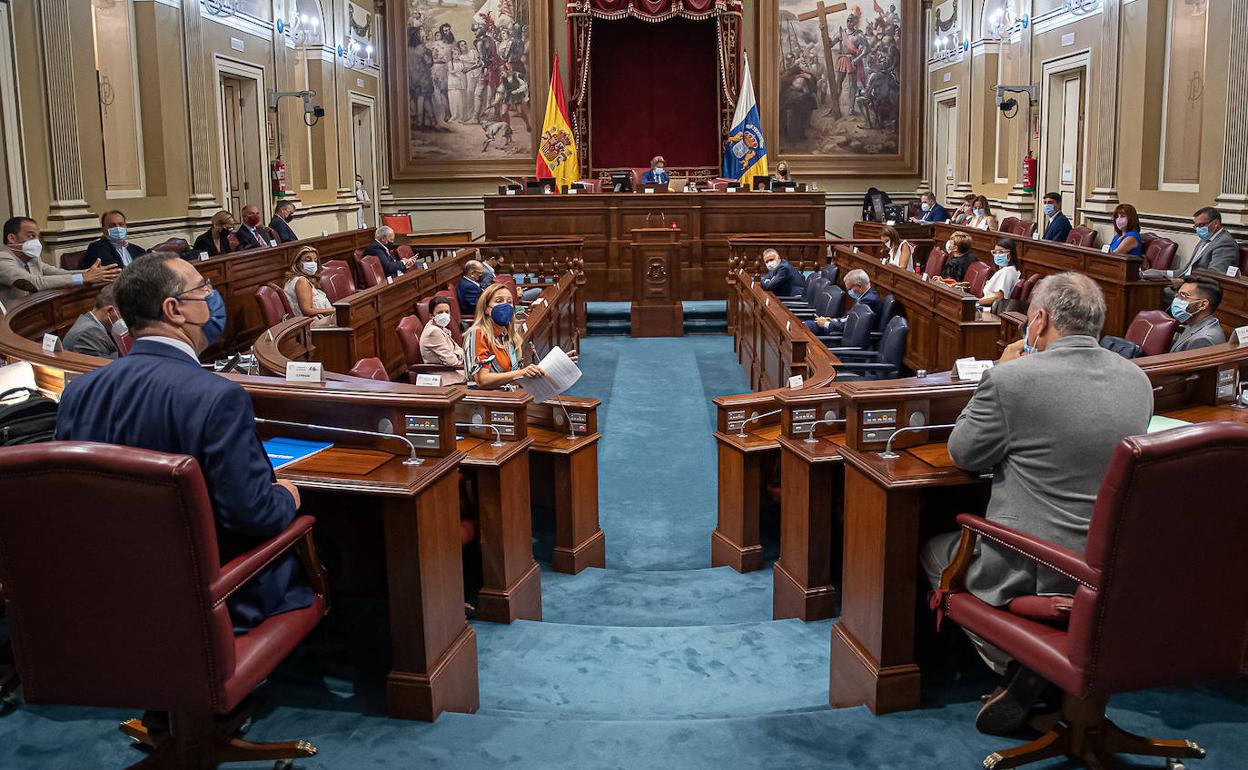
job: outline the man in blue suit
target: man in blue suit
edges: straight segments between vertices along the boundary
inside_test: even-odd
[[[1065,242],[1072,229],[1072,224],[1061,210],[1061,192],[1048,192],[1043,199],[1043,208],[1044,214],[1049,220],[1043,235],[1043,240],[1059,242]]]
[[[946,209],[938,203],[934,194],[929,191],[923,193],[920,200],[922,215],[915,220],[916,222],[927,223],[935,223],[947,221],[949,217]]]
[[[269,224],[269,229],[275,233],[279,242],[286,243],[298,240],[298,237],[288,223],[294,218],[295,204],[289,201],[281,201],[276,205],[273,218]]]
[[[484,276],[484,268],[481,262],[473,258],[464,263],[464,271],[456,287],[456,293],[462,317],[466,319],[472,319],[475,314],[478,301],[483,291],[482,280]]]
[[[88,246],[83,264],[90,265],[97,261],[102,265],[115,265],[120,268],[125,268],[135,259],[145,253],[145,249],[127,242],[128,229],[125,214],[117,210],[109,210],[100,217],[102,237]]]
[[[404,260],[394,255],[391,250],[395,241],[395,234],[392,228],[383,225],[375,231],[375,240],[364,249],[364,253],[377,256],[385,275],[389,277],[395,277],[414,266],[416,259]]]
[[[256,432],[251,399],[239,385],[201,368],[197,355],[219,338],[225,323],[225,306],[220,294],[190,264],[173,254],[153,253],[136,259],[115,284],[116,305],[136,340],[129,355],[73,380],[64,391],[58,412],[56,436],[58,440],[92,441],[193,456],[199,463],[214,512],[220,558],[223,564],[282,532],[294,519],[300,502],[297,488],[289,481],[277,481]],[[309,606],[314,598],[295,555],[288,554],[276,560],[226,600],[237,633],[243,633],[273,614]]]
[[[804,281],[801,274],[786,260],[782,259],[775,249],[769,248],[764,251],[763,256],[764,263],[769,272],[759,281],[763,289],[769,291],[778,296],[794,296],[804,288]]]
[[[882,308],[882,300],[878,293],[871,285],[868,274],[863,269],[854,269],[847,274],[843,283],[846,292],[855,305],[860,304],[867,305],[877,317]],[[813,333],[817,335],[824,335],[840,333],[844,327],[846,316],[842,316],[838,318],[818,317],[813,321],[806,321],[805,326]]]
[[[643,175],[642,180],[643,184],[666,184],[670,181],[670,177],[668,173],[665,169],[665,159],[661,156],[655,156],[652,160],[649,168]]]

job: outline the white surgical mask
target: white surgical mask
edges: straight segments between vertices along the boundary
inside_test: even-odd
[[[779,262],[774,260],[766,262],[766,265],[769,270],[774,270],[779,266]]]
[[[451,316],[449,312],[440,312],[433,315],[433,321],[439,326],[444,328],[450,325],[451,320]]]
[[[1118,217],[1115,221],[1117,228],[1121,231],[1125,231],[1128,225],[1128,219],[1125,217]]]
[[[123,319],[119,319],[112,324],[112,332],[114,336],[121,336],[128,333],[128,327]]]
[[[316,261],[306,261],[302,263],[302,269],[304,273],[310,276],[316,274],[318,265]]]
[[[21,250],[28,258],[37,259],[40,257],[42,250],[42,243],[37,239],[32,239],[24,242],[21,246]]]

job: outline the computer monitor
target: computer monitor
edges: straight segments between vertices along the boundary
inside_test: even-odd
[[[768,191],[772,189],[772,181],[771,177],[765,176],[756,176],[753,180],[753,190],[758,191]]]
[[[886,218],[882,193],[875,193],[870,196],[871,202],[871,207],[874,221],[879,222],[884,222]]]
[[[885,216],[884,221],[898,223],[905,222],[907,218],[907,207],[903,204],[896,204],[885,207]]]
[[[612,190],[614,192],[632,192],[632,173],[628,171],[613,171],[610,175]]]
[[[771,183],[771,188],[773,191],[778,190],[796,190],[798,183],[793,180],[783,180],[773,179]]]
[[[553,178],[539,178],[537,179],[530,179],[526,180],[526,191],[529,193],[542,193],[548,190],[552,192],[556,191],[556,180]]]

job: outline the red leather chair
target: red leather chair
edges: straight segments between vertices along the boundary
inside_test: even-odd
[[[351,279],[348,271],[344,269],[332,269],[322,268],[320,285],[330,302],[336,302],[354,293],[354,283]]]
[[[643,183],[644,174],[650,169],[647,167],[642,167],[640,168],[633,168],[629,169],[632,176],[632,186],[634,191],[640,190]]]
[[[1144,247],[1141,269],[1169,270],[1177,253],[1177,243],[1171,240],[1152,233],[1143,233],[1141,237]]]
[[[401,215],[382,215],[382,225],[389,227],[398,235],[408,234],[412,232],[412,223],[410,214],[405,214]]]
[[[461,330],[463,327],[464,319],[461,312],[455,290],[451,289],[444,289],[436,292],[435,296],[442,296],[447,298],[449,302],[452,319],[450,327],[453,337],[458,344],[463,344]],[[426,303],[426,314],[428,309]],[[471,322],[474,319],[467,319]]]
[[[1015,226],[1015,234],[1023,238],[1031,238],[1035,232],[1036,228],[1036,223],[1031,221],[1019,220]]]
[[[62,254],[60,261],[60,265],[63,269],[72,270],[82,270],[89,266],[84,264],[86,255],[86,250],[80,251],[75,251]]]
[[[278,290],[269,282],[256,288],[254,295],[266,328],[271,328],[290,316],[288,300],[286,300],[284,291]]]
[[[583,193],[600,193],[602,189],[601,179],[577,179],[574,183],[581,184]]]
[[[1140,347],[1140,356],[1150,356],[1168,352],[1174,336],[1178,332],[1179,324],[1168,312],[1157,310],[1148,310],[1137,313],[1125,333],[1125,338]]]
[[[409,382],[415,383],[418,374],[444,374],[450,372],[462,371],[457,367],[452,367],[439,364],[425,363],[421,355],[419,341],[424,328],[424,324],[417,315],[409,315],[401,319],[395,332],[407,366]]]
[[[1066,239],[1066,243],[1068,244],[1091,248],[1097,247],[1098,236],[1097,232],[1090,228],[1079,226],[1072,228]]]
[[[708,188],[710,191],[723,192],[729,187],[734,186],[739,186],[738,180],[734,179],[721,178],[711,179],[708,183]]]
[[[405,244],[399,244],[396,249],[396,254],[399,259],[412,259],[415,255],[413,248],[409,245]]]
[[[361,359],[349,370],[348,374],[352,376],[357,377],[385,382],[389,382],[390,379],[384,365],[380,359],[375,357],[370,357]]]
[[[16,663],[27,703],[170,711],[170,734],[151,736],[137,719],[123,724],[123,731],[156,751],[143,766],[214,767],[221,762],[271,760],[312,756],[316,749],[303,741],[257,745],[233,735],[248,715],[247,698],[320,621],[326,612],[325,575],[317,561],[311,534],[314,518],[300,515],[284,532],[225,564],[220,564],[212,504],[195,458],[86,442],[47,442],[0,449],[0,498],[15,504],[0,507],[0,541],[6,546],[0,576],[6,588]],[[309,607],[272,616],[245,634],[235,636],[225,599],[275,558],[297,548],[316,598]]]
[[[1001,233],[1017,234],[1017,227],[1020,221],[1017,217],[1011,216],[1002,219],[999,224],[998,229]]]
[[[929,252],[923,270],[923,274],[928,277],[939,276],[947,260],[948,256],[947,252],[942,247],[933,247]]]
[[[968,266],[964,276],[965,281],[968,285],[968,292],[978,297],[982,297],[985,285],[992,272],[992,268],[986,263],[977,260]]]
[[[984,768],[1014,767],[1063,754],[1083,758],[1092,767],[1118,767],[1114,754],[1143,754],[1178,759],[1203,757],[1205,751],[1190,741],[1149,739],[1127,733],[1105,718],[1105,706],[1110,695],[1142,689],[1185,685],[1242,676],[1248,644],[1248,597],[1227,587],[1248,585],[1248,563],[1241,550],[1248,537],[1248,519],[1232,501],[1248,498],[1248,425],[1214,422],[1126,438],[1116,448],[1098,494],[1083,555],[968,513],[957,516],[964,533],[958,555],[942,577],[938,599],[946,616],[999,648],[1065,692],[1061,721],[1041,738],[1023,746],[993,753],[984,762]],[[1004,608],[990,606],[964,590],[965,572],[978,536],[1070,577],[1077,586],[1073,598],[1059,602],[1050,597],[1020,597]],[[1217,483],[1174,484],[1175,478],[1217,479]],[[1200,556],[1174,563],[1177,554]],[[1179,509],[1199,515],[1174,515]]]
[[[1035,273],[1020,281],[1023,287],[1019,299],[1024,305],[1028,305],[1036,284],[1040,281],[1041,274]]]
[[[227,234],[227,242],[231,252],[239,251],[240,241],[235,232],[231,232]]]
[[[362,282],[364,287],[368,288],[376,286],[385,281],[385,274],[379,259],[376,255],[367,254],[361,256],[358,260],[362,276]]]
[[[181,238],[170,238],[164,242],[153,247],[150,251],[157,252],[165,252],[180,253],[190,248],[188,241]]]

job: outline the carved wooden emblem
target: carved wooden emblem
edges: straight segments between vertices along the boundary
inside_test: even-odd
[[[655,257],[650,259],[646,271],[646,278],[647,282],[657,284],[665,284],[667,280],[667,276],[666,263],[664,259]]]

